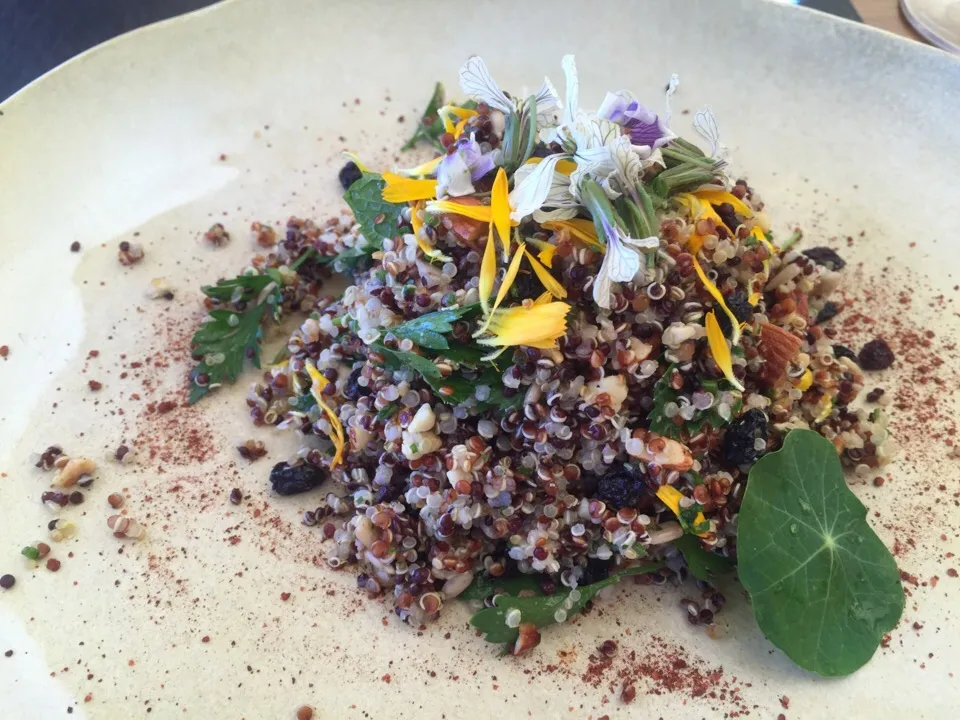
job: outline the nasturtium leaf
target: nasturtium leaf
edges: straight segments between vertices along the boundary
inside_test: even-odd
[[[885,633],[895,626],[904,608],[904,595],[894,559],[866,521],[866,509],[847,486],[834,445],[813,431],[797,429],[787,435],[782,449],[759,459],[750,472],[738,522],[738,576],[750,595],[757,623],[767,638],[801,667],[825,676],[841,676],[854,672],[871,658]]]
[[[383,239],[392,239],[399,235],[398,220],[406,205],[387,202],[381,198],[385,183],[380,175],[373,173],[363,173],[360,179],[353,183],[344,195],[344,199],[350,207],[368,244],[377,247]],[[344,253],[340,253],[339,258],[349,257]]]

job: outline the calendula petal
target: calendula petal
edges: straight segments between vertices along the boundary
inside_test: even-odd
[[[711,295],[718,303],[724,311],[731,323],[733,331],[731,341],[735,345],[739,342],[740,336],[740,322],[727,305],[723,296],[715,285],[705,274],[694,253],[693,258],[694,268],[700,280]]]
[[[777,255],[779,251],[767,238],[762,229],[758,226],[754,226],[751,234],[766,247],[771,254],[773,256]]]
[[[745,217],[753,217],[753,210],[741,200],[731,193],[725,190],[710,188],[702,188],[693,193],[697,198],[712,205],[717,204],[728,203],[734,208],[735,212]]]
[[[557,164],[555,169],[557,173],[569,177],[577,168],[577,163],[571,160],[565,159],[561,159]],[[532,157],[523,164],[532,165],[538,164],[544,159],[540,157]]]
[[[496,257],[495,242],[493,236],[493,224],[491,223],[489,227],[489,232],[480,270],[478,291],[481,305],[484,315],[489,315],[489,301],[492,291],[496,273]]]
[[[748,301],[751,305],[756,306],[762,296],[759,292],[754,292],[749,297]]]
[[[532,303],[536,306],[546,304],[552,301],[552,295],[549,291],[545,291]]]
[[[410,178],[422,177],[432,175],[436,172],[444,156],[439,156],[413,168],[399,169],[395,170],[395,174],[403,177]]]
[[[343,156],[348,158],[356,165],[358,169],[365,173],[370,172],[369,168],[368,168],[356,154],[348,151],[342,153]]]
[[[517,248],[514,252],[513,257],[498,291],[493,309],[494,311],[498,308],[514,281],[525,253],[525,248],[523,243],[519,243]]]
[[[535,247],[539,250],[537,257],[547,268],[552,268],[552,261],[556,251],[557,247],[550,243],[532,238],[528,238],[527,242]]]
[[[385,172],[382,176],[386,184],[381,196],[385,201],[393,203],[401,203],[435,198],[437,190],[437,180],[429,179],[422,180],[406,178],[393,173]]]
[[[489,326],[490,337],[479,339],[479,343],[492,346],[534,346],[541,347],[545,344],[555,341],[566,333],[566,317],[571,306],[562,302],[552,302],[528,307],[521,305],[496,311],[492,314]]]
[[[333,428],[333,434],[329,437],[335,446],[336,452],[331,464],[331,469],[335,468],[342,460],[345,444],[345,436],[342,424],[336,413],[324,400],[322,392],[329,382],[319,371],[312,362],[309,362],[304,366],[312,382],[311,389],[312,394]]]
[[[545,289],[558,299],[563,299],[567,297],[567,292],[560,282],[554,278],[546,268],[524,247],[524,251],[535,273]]]
[[[663,485],[657,491],[657,496],[676,516],[680,517],[680,501],[684,496],[672,486],[668,485]],[[707,520],[699,511],[694,520],[694,525],[698,526]],[[701,536],[706,533],[697,533]]]
[[[542,224],[544,228],[552,230],[556,232],[566,228],[570,235],[583,242],[593,249],[598,249],[603,251],[604,245],[599,241],[594,224],[591,220],[587,220],[580,218],[573,218],[575,219],[565,220],[549,221]]]
[[[491,202],[491,211],[496,230],[504,249],[505,256],[509,254],[510,244],[509,238],[511,223],[509,197],[509,190],[507,174],[504,168],[499,167],[492,189]]]
[[[725,378],[738,390],[743,391],[744,387],[735,376],[733,372],[731,351],[720,327],[714,310],[707,314],[705,321],[706,334],[710,350],[716,364],[724,374]]]
[[[467,205],[447,200],[431,202],[426,205],[426,210],[432,214],[456,214],[476,220],[484,222],[491,222],[492,216],[490,206],[478,205]]]
[[[456,125],[453,133],[454,139],[459,138],[462,134],[467,123],[470,119],[466,118],[459,121]]]

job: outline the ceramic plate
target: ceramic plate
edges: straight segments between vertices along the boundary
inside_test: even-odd
[[[306,702],[323,718],[624,717],[701,718],[749,712],[752,717],[944,717],[960,704],[960,649],[956,627],[960,462],[952,452],[958,367],[956,208],[960,187],[960,63],[938,51],[809,11],[762,2],[501,2],[464,4],[238,0],[117,38],[58,69],[5,103],[0,116],[0,342],[10,353],[0,364],[0,572],[14,572],[18,584],[0,600],[0,663],[4,718],[147,717],[288,718]],[[482,54],[504,88],[536,87],[545,73],[560,81],[560,57],[576,52],[584,105],[595,106],[607,88],[625,87],[656,103],[671,72],[682,78],[674,103],[680,134],[689,133],[689,110],[711,105],[737,171],[761,190],[778,230],[801,226],[809,243],[838,246],[851,262],[844,339],[855,346],[883,334],[897,352],[897,369],[874,377],[894,398],[894,428],[903,450],[879,488],[869,478],[853,480],[879,534],[895,552],[908,595],[904,618],[870,663],[851,678],[827,681],[800,671],[761,636],[739,587],[729,584],[715,639],[687,623],[677,602],[697,590],[627,586],[583,620],[550,632],[532,657],[504,659],[473,633],[460,606],[420,633],[396,621],[387,605],[360,596],[352,574],[327,569],[317,532],[298,521],[310,498],[272,496],[265,479],[270,463],[285,457],[293,438],[255,433],[246,416],[244,382],[189,408],[157,413],[159,402],[178,399],[189,364],[188,341],[201,316],[199,284],[235,274],[255,250],[247,229],[255,219],[282,227],[289,215],[325,218],[340,208],[336,175],[344,148],[358,149],[377,166],[391,164],[436,79],[456,89],[456,70],[470,54]],[[31,466],[30,454],[55,442],[100,464],[86,503],[64,512],[78,524],[78,537],[56,548],[60,572],[25,569],[18,549],[45,537],[50,516],[38,500],[50,478]],[[109,493],[126,493],[126,510],[149,528],[143,543],[120,543],[105,526]],[[263,438],[271,454],[252,466],[238,459],[232,441]],[[199,237],[216,220],[235,236],[230,246],[211,251]],[[117,243],[142,242],[147,257],[131,269],[117,264]],[[176,291],[172,302],[147,298],[150,281],[163,276]],[[608,638],[621,648],[608,669],[589,657]],[[135,449],[138,462],[122,466],[109,458],[122,442]],[[625,679],[637,684],[637,698],[628,709],[618,698]],[[250,497],[240,506],[227,502],[234,486]]]

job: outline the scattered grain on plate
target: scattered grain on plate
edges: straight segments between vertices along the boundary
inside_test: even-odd
[[[238,488],[234,488],[230,491],[229,498],[230,502],[234,505],[238,505],[242,502],[243,496],[242,491]]]
[[[5,574],[0,577],[0,588],[6,590],[10,589],[15,586],[16,581],[15,577],[10,574]]]
[[[144,251],[141,245],[127,241],[123,241],[119,243],[118,252],[118,261],[125,266],[130,266],[138,263],[144,258]]]
[[[299,708],[296,713],[296,720],[313,720],[314,716],[314,710],[311,706],[304,705]]]
[[[119,493],[113,493],[108,496],[107,501],[110,506],[115,509],[121,508],[125,504],[125,499],[123,495]]]
[[[46,561],[46,569],[52,572],[57,572],[61,566],[61,562],[55,558],[48,558]]]
[[[81,247],[81,245],[79,241],[75,241],[71,244],[70,249],[70,251],[75,253],[80,251]]]

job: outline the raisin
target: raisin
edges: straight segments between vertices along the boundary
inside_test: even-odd
[[[739,322],[746,322],[752,318],[754,313],[754,306],[750,304],[747,294],[742,289],[738,289],[724,297],[727,305]],[[717,312],[717,318],[720,326],[725,334],[729,334],[732,328],[729,317],[724,312]]]
[[[831,301],[827,301],[817,315],[815,320],[816,324],[822,324],[832,319],[839,313],[840,309],[838,305]]]
[[[274,466],[270,474],[270,482],[274,491],[280,495],[292,495],[302,493],[313,489],[321,485],[326,478],[325,470],[310,464],[303,464],[292,466],[285,462],[281,462]]]
[[[343,394],[345,398],[354,401],[358,400],[361,397],[371,394],[370,388],[359,384],[358,379],[361,374],[362,368],[357,368],[352,371],[345,384],[343,390]]]
[[[730,466],[739,466],[755,462],[763,452],[756,449],[755,440],[766,438],[768,421],[765,415],[760,409],[754,408],[736,418],[728,427],[724,436],[722,446],[722,457],[724,462]]]
[[[888,344],[883,340],[878,338],[867,343],[861,350],[859,354],[859,366],[865,370],[881,370],[889,368],[895,360],[894,355]]]
[[[599,481],[597,487],[597,498],[601,500],[610,508],[617,509],[624,507],[632,507],[636,505],[646,487],[643,476],[624,466],[613,466]]]
[[[741,224],[736,214],[734,207],[729,203],[720,203],[712,206],[724,224],[731,232],[735,232],[737,227]]]
[[[852,359],[856,362],[857,358],[856,354],[849,348],[840,344],[834,344],[832,347],[835,357],[839,359],[845,357]]]
[[[607,579],[610,573],[610,565],[609,561],[605,561],[598,558],[589,557],[583,574],[578,585],[589,585]]]
[[[828,247],[822,246],[809,249],[803,252],[805,256],[812,260],[817,264],[834,271],[839,270],[846,266],[846,261],[842,259],[836,251]]]
[[[348,190],[356,181],[360,180],[362,176],[362,172],[354,162],[350,161],[345,164],[339,172],[339,180],[344,190]]]

